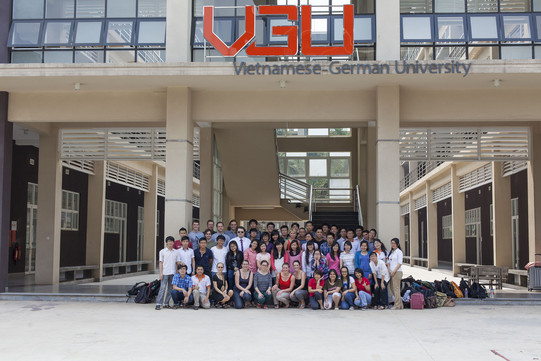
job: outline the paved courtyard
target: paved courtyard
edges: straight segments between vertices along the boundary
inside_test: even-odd
[[[243,360],[417,360],[541,360],[541,306],[483,306],[459,305],[454,308],[442,308],[430,310],[378,311],[320,311],[289,309],[197,310],[188,309],[155,311],[153,305],[110,303],[0,301],[0,354],[3,360]]]

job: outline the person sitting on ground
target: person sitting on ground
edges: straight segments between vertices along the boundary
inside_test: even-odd
[[[335,269],[331,269],[323,287],[324,291],[324,308],[328,310],[334,307],[335,310],[338,310],[341,298],[341,289],[342,285],[341,281],[338,276],[338,274]]]
[[[388,293],[387,287],[390,277],[386,264],[378,259],[378,255],[373,251],[370,255],[370,266],[373,277],[375,282],[374,287],[372,292],[373,298],[374,309],[378,309],[382,310],[386,308],[388,304]]]
[[[331,247],[331,252],[326,255],[327,265],[329,269],[329,272],[332,268],[333,269],[338,273],[340,270],[340,253],[341,255],[340,245],[336,242],[334,242]]]
[[[313,274],[316,270],[319,270],[323,273],[322,277],[324,280],[328,277],[327,276],[329,270],[327,265],[326,258],[322,256],[322,254],[320,250],[315,250],[313,258],[310,265]]]
[[[310,306],[313,310],[324,309],[323,304],[323,287],[325,283],[323,279],[323,273],[318,268],[314,272],[314,277],[308,281],[308,287]]]
[[[192,278],[187,273],[187,267],[184,263],[178,266],[178,273],[173,277],[172,286],[172,296],[174,304],[173,308],[176,309],[180,307],[184,307],[188,305],[193,303],[194,299],[192,294],[193,288],[192,290],[193,285]]]
[[[309,293],[305,290],[307,277],[305,272],[301,269],[299,261],[294,261],[293,265],[294,271],[293,275],[294,277],[294,287],[289,296],[291,301],[298,303],[298,307],[302,309],[305,308],[305,303]]]
[[[348,309],[353,310],[354,308],[354,302],[356,293],[355,283],[353,277],[350,276],[349,271],[347,267],[341,267],[341,279],[342,283],[341,294],[341,301],[340,308],[346,310]]]
[[[251,241],[250,248],[244,251],[244,260],[248,260],[250,268],[249,266],[251,272],[255,274],[256,273],[258,268],[257,261],[257,256],[259,252],[259,242],[256,238]]]
[[[252,294],[251,289],[253,285],[253,274],[250,270],[248,261],[244,260],[242,263],[242,267],[236,272],[235,277],[235,287],[233,297],[235,309],[239,309],[251,306]]]
[[[254,277],[254,293],[253,297],[256,304],[257,302],[257,309],[262,307],[266,309],[268,308],[268,304],[272,296],[272,277],[269,271],[269,261],[263,260],[260,264],[259,270]]]
[[[283,263],[282,270],[277,276],[275,285],[272,288],[272,293],[274,302],[274,306],[277,310],[280,306],[280,302],[284,304],[286,308],[289,308],[290,303],[290,299],[289,297],[290,293],[293,289],[295,284],[294,280],[294,276],[290,272],[288,263]]]
[[[204,272],[207,276],[211,277],[211,269],[213,262],[213,256],[212,252],[207,247],[207,238],[201,238],[199,242],[199,247],[194,251],[195,263],[196,267],[199,266],[203,266]]]
[[[230,241],[229,246],[229,250],[226,256],[226,264],[228,281],[228,285],[231,290],[233,290],[235,283],[235,274],[240,268],[244,259],[243,253],[238,250],[238,246],[236,241]]]
[[[355,285],[356,287],[354,304],[363,310],[366,310],[371,304],[372,297],[371,292],[371,288],[370,283],[368,279],[364,277],[364,271],[360,268],[355,268]]]
[[[196,267],[196,274],[192,278],[193,288],[194,310],[198,310],[200,305],[205,309],[210,309],[210,303],[209,299],[211,291],[211,281],[210,277],[204,274],[204,267],[200,265]]]
[[[267,261],[267,263],[270,263],[270,255],[267,251],[267,245],[265,242],[261,242],[259,246],[259,253],[257,253],[256,258],[257,269],[259,270],[261,265],[262,260],[263,261]]]
[[[340,254],[340,268],[345,267],[347,267],[351,274],[355,273],[354,272],[355,267],[354,260],[355,255],[352,251],[352,247],[351,243],[348,239],[344,244],[344,250],[345,251]]]
[[[160,310],[162,306],[165,308],[170,308],[169,303],[171,298],[172,280],[176,272],[177,274],[176,268],[180,261],[178,253],[173,247],[175,239],[171,236],[166,237],[166,247],[159,252],[159,279],[161,280],[159,293],[156,299],[156,304],[155,309]]]
[[[213,285],[213,292],[212,292],[215,303],[215,308],[229,308],[228,303],[233,295],[233,291],[228,289],[228,282],[226,277],[223,272],[225,267],[223,262],[219,262],[217,265],[217,273],[212,277]]]

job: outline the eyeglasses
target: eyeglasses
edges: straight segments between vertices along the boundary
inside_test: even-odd
[[[222,266],[217,266],[217,268],[225,268]]]

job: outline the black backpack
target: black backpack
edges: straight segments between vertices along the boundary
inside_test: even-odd
[[[448,296],[453,297],[451,298],[456,298],[456,296],[454,292],[454,288],[451,283],[447,280],[442,280],[441,285],[442,291],[440,291],[444,293]]]
[[[127,299],[126,302],[128,302],[132,296],[137,296],[140,290],[148,286],[148,283],[144,282],[137,282],[131,289],[126,292]]]
[[[469,296],[471,292],[470,286],[468,284],[464,279],[463,277],[460,282],[459,287],[464,295],[466,294],[466,289],[468,292],[468,296],[470,297],[472,296]]]
[[[469,297],[474,298],[478,298],[483,299],[488,297],[487,291],[486,290],[484,286],[479,284],[480,283],[473,283],[470,288],[469,293]]]
[[[148,284],[140,289],[139,289],[138,293],[135,298],[134,302],[137,303],[145,304],[150,303],[154,301],[159,292],[160,286],[160,280],[156,280]]]

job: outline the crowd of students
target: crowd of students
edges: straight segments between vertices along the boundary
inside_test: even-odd
[[[215,307],[226,308],[233,306],[238,309],[245,307],[275,308],[295,306],[299,308],[326,309],[390,309],[389,303],[394,303],[393,309],[403,309],[400,291],[403,256],[398,238],[391,239],[391,249],[387,250],[383,242],[379,240],[375,229],[366,230],[361,226],[349,229],[325,224],[314,229],[312,221],[307,221],[304,228],[295,223],[290,227],[283,225],[278,230],[273,223],[268,223],[265,231],[259,231],[257,220],[249,220],[249,233],[233,219],[225,230],[223,222],[218,222],[214,232],[214,221],[208,221],[206,230],[201,233],[199,222],[194,221],[190,233],[184,227],[179,230],[179,241],[172,236],[166,237],[166,246],[159,254],[159,271],[161,284],[156,303],[156,310],[163,308],[183,308],[193,304],[194,309]],[[174,303],[170,307],[171,297]]]

